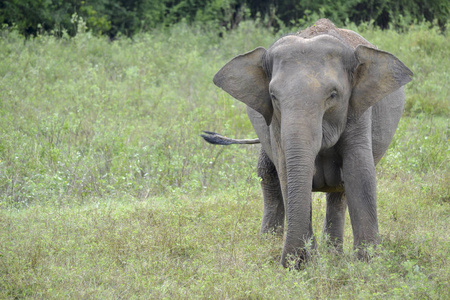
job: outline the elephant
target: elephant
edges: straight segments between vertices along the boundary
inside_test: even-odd
[[[332,246],[342,252],[345,216],[348,207],[353,233],[355,254],[361,259],[370,259],[368,247],[375,247],[379,242],[379,235],[376,198],[376,177],[375,166],[387,150],[396,130],[403,111],[405,95],[403,86],[412,80],[413,73],[400,60],[390,53],[379,50],[360,35],[350,30],[337,28],[329,19],[320,19],[312,26],[302,31],[281,37],[267,49],[260,47],[234,58],[223,66],[214,76],[213,82],[236,99],[246,104],[247,113],[258,138],[254,140],[236,140],[211,132],[205,132],[204,138],[212,144],[234,144],[261,143],[261,149],[257,170],[261,183],[264,205],[260,234],[278,232],[285,235],[280,263],[285,267],[297,267],[309,259],[316,244],[312,228],[312,192],[325,192],[327,206],[323,230]]]

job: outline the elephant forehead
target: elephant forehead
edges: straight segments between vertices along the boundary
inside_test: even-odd
[[[277,91],[279,98],[287,97],[287,95],[296,95],[300,93],[304,96],[310,93],[317,93],[320,91],[324,90],[328,92],[330,86],[341,86],[337,77],[330,76],[327,72],[322,71],[308,70],[303,69],[296,73],[290,72],[284,72],[284,70],[277,72],[270,84],[270,89],[276,91]]]
[[[321,61],[344,57],[353,56],[353,50],[331,35],[322,35],[311,38],[305,38],[295,35],[289,35],[280,39],[272,45],[269,50],[269,55],[275,60],[295,60],[297,61],[306,59],[310,61]]]

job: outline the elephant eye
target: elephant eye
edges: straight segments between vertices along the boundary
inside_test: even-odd
[[[271,95],[272,100],[277,101],[277,98],[274,94],[274,93],[269,94]]]
[[[333,91],[332,93],[331,91],[330,98],[330,99],[334,99],[337,98],[338,95],[337,91]]]

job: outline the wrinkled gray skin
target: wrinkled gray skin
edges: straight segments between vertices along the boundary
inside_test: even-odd
[[[376,201],[376,181],[375,166],[387,149],[396,130],[404,106],[404,90],[402,86],[411,80],[412,73],[404,64],[391,54],[378,50],[359,35],[351,31],[337,28],[329,20],[321,19],[313,26],[301,32],[280,38],[267,50],[260,48],[236,57],[226,64],[214,77],[215,84],[248,106],[248,115],[262,145],[258,168],[264,199],[264,211],[260,233],[283,232],[286,218],[285,242],[281,260],[283,267],[290,265],[289,260],[293,259],[295,264],[309,258],[304,246],[310,238],[315,248],[311,219],[311,191],[327,192],[327,205],[324,232],[329,235],[331,243],[338,249],[342,249],[345,214],[348,205],[354,237],[354,245],[360,258],[367,258],[365,246],[378,244],[378,227]]]

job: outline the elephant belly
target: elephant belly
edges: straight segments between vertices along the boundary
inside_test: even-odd
[[[312,187],[312,191],[317,192],[340,192],[344,191],[344,185],[342,180],[341,171],[342,162],[338,155],[333,153],[326,153],[323,155],[319,154],[315,162],[315,173],[313,179]]]

